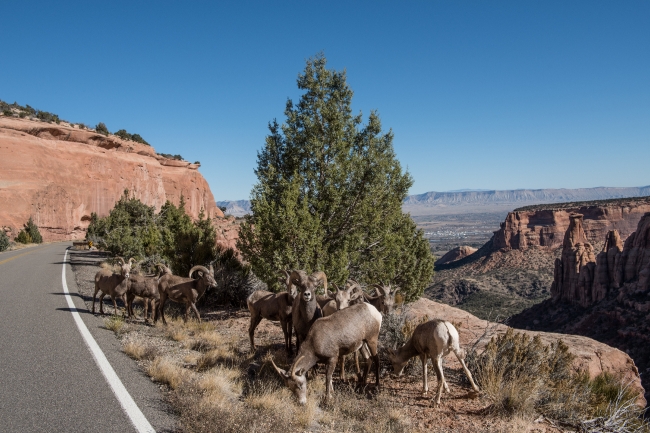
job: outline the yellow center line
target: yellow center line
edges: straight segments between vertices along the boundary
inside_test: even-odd
[[[26,255],[35,252],[36,249],[34,249],[34,250],[23,253],[7,259],[0,261],[0,265],[1,265],[15,259]]]

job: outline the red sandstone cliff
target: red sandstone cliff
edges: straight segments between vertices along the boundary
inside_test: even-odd
[[[158,209],[168,200],[177,205],[182,194],[185,199],[187,212],[195,219],[203,208],[208,217],[224,217],[217,207],[207,182],[197,170],[198,166],[184,161],[169,160],[157,155],[152,147],[113,136],[106,137],[91,131],[61,125],[1,116],[0,121],[0,226],[8,226],[17,229],[31,216],[39,227],[45,241],[84,238],[92,211],[105,217],[126,188],[145,203]]]
[[[587,241],[593,243],[602,241],[610,230],[618,230],[620,236],[624,239],[634,231],[639,220],[645,212],[650,212],[650,197],[640,198],[622,199],[614,201],[605,201],[601,204],[596,202],[592,205],[554,205],[528,210],[516,210],[508,214],[505,221],[494,235],[493,242],[493,249],[520,249],[532,246],[560,247],[563,243],[564,235],[570,224],[570,214],[578,213],[583,215],[583,230]]]

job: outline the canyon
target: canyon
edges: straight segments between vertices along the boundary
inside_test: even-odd
[[[0,226],[13,237],[31,216],[38,226],[45,241],[83,239],[93,211],[101,217],[106,215],[125,191],[157,210],[168,200],[178,206],[182,194],[185,201],[185,209],[192,218],[197,219],[202,209],[206,217],[218,219],[219,242],[226,246],[234,245],[231,225],[232,221],[223,220],[224,215],[216,205],[209,185],[198,170],[199,165],[159,156],[151,146],[121,139],[113,135],[106,136],[87,129],[80,129],[78,125],[50,123],[13,117],[0,116]]]

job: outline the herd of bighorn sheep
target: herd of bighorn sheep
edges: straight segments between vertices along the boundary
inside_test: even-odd
[[[363,387],[373,366],[378,390],[380,385],[380,368],[378,344],[383,315],[391,313],[395,306],[395,296],[398,290],[388,285],[370,285],[376,292],[374,296],[366,293],[357,281],[349,278],[343,288],[333,284],[336,292],[329,291],[326,274],[319,271],[309,275],[303,270],[282,271],[279,281],[287,290],[277,293],[261,290],[253,292],[246,300],[250,316],[249,337],[252,350],[256,350],[254,338],[255,330],[262,320],[279,321],[284,335],[285,348],[289,356],[293,356],[291,331],[295,331],[297,356],[288,370],[280,369],[272,359],[272,365],[301,404],[307,404],[307,374],[318,362],[326,364],[326,399],[330,399],[333,391],[332,380],[336,367],[340,362],[340,377],[345,381],[344,356],[354,353],[357,375]],[[100,313],[103,314],[103,299],[106,294],[110,296],[117,312],[116,298],[122,298],[129,317],[133,315],[132,302],[136,296],[144,299],[144,319],[148,320],[149,303],[153,322],[160,317],[165,325],[164,307],[167,299],[186,305],[184,319],[187,320],[191,309],[201,321],[196,303],[209,288],[216,287],[213,266],[194,266],[187,277],[175,276],[168,267],[158,264],[158,275],[146,276],[131,273],[134,259],[127,261],[118,257],[121,272],[117,273],[104,269],[96,273],[92,309],[94,314],[96,294],[100,291]],[[431,320],[416,327],[412,336],[402,347],[395,349],[387,348],[387,354],[395,373],[400,376],[409,359],[419,356],[423,369],[423,395],[428,393],[427,362],[431,357],[438,382],[435,405],[439,405],[443,390],[449,392],[442,368],[442,358],[451,352],[457,357],[475,393],[480,391],[464,361],[465,353],[460,347],[458,331],[449,321]],[[365,370],[361,376],[358,357],[359,351],[367,362]],[[324,289],[325,295],[316,294],[321,285]],[[191,277],[196,273],[198,278]]]

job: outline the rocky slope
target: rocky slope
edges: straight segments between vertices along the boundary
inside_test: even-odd
[[[624,352],[588,337],[526,330],[520,330],[533,336],[538,335],[542,340],[547,345],[560,339],[569,346],[570,350],[576,357],[574,361],[575,368],[588,371],[592,378],[603,372],[608,372],[622,379],[623,383],[629,383],[631,388],[643,396],[644,391],[639,373],[634,360]],[[409,305],[407,315],[407,320],[420,320],[425,316],[430,319],[437,318],[443,318],[457,325],[461,341],[461,345],[465,346],[476,343],[477,338],[482,337],[476,346],[480,350],[494,335],[505,333],[508,327],[502,324],[492,323],[478,318],[463,310],[422,298],[414,303]],[[646,402],[644,398],[640,397],[637,403],[645,407]]]
[[[606,234],[602,251],[596,255],[593,246],[588,241],[582,225],[583,215],[573,214],[565,236],[561,257],[556,259],[550,299],[532,307],[513,317],[510,322],[514,327],[584,335],[626,351],[635,361],[642,373],[645,387],[650,390],[650,211],[639,220],[636,230],[622,243],[620,234],[615,229]]]
[[[549,297],[553,278],[554,262],[562,253],[562,241],[571,221],[570,214],[580,212],[583,216],[580,222],[584,239],[576,240],[577,243],[589,242],[596,247],[601,248],[608,232],[615,229],[624,240],[633,231],[644,212],[650,211],[650,197],[642,197],[582,203],[570,203],[536,206],[510,212],[491,240],[472,255],[451,263],[437,263],[433,283],[424,292],[429,298],[461,307],[483,318],[513,315]]]
[[[92,211],[101,216],[107,215],[126,188],[145,203],[158,209],[168,200],[178,205],[181,195],[185,197],[187,211],[195,219],[203,208],[208,217],[224,217],[217,207],[207,182],[197,170],[198,166],[185,161],[172,160],[159,156],[151,146],[124,140],[112,135],[106,137],[92,131],[66,125],[2,116],[0,120],[0,226],[11,227],[14,232],[31,216],[39,227],[45,241],[84,238]]]

